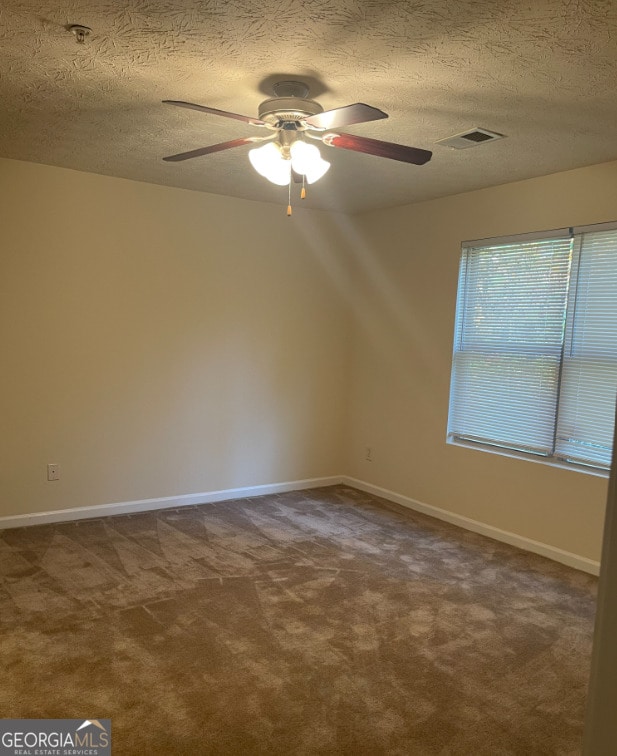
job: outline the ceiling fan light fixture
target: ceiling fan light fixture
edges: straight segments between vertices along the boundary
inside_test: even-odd
[[[315,145],[308,144],[301,140],[297,140],[290,146],[291,161],[292,167],[295,172],[305,176],[308,183],[312,184],[321,178],[329,169],[330,163],[322,158],[318,149]]]
[[[272,141],[261,147],[249,150],[249,160],[256,171],[272,183],[282,186],[289,184],[291,176],[291,164],[290,160],[284,158],[278,146]]]

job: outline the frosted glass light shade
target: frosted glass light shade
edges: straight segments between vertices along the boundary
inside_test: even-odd
[[[314,145],[308,144],[304,141],[298,140],[292,144],[290,150],[292,167],[297,173],[305,175],[308,182],[312,184],[319,179],[326,173],[330,166],[329,162],[322,159],[318,148]]]
[[[278,147],[274,143],[270,142],[267,144],[249,151],[249,160],[257,172],[273,183],[281,186],[289,184],[291,176],[291,161],[284,159]]]

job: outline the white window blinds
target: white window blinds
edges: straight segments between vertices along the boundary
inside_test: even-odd
[[[590,231],[566,230],[532,238],[527,237],[464,245],[459,280],[448,433],[449,438],[606,468],[610,465],[615,399],[617,388],[617,227]]]
[[[572,274],[569,295],[555,451],[557,456],[574,462],[578,461],[607,468],[611,462],[617,382],[617,229],[577,234],[574,238]]]

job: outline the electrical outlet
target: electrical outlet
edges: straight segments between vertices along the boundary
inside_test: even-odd
[[[365,450],[365,461],[371,462],[373,461],[372,454],[372,448],[370,447],[366,447]]]
[[[59,466],[60,465],[51,463],[47,465],[47,481],[54,481],[59,480],[60,477]]]

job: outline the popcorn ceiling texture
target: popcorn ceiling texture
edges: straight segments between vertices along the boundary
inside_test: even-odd
[[[251,199],[286,203],[286,188],[273,187],[250,168],[246,146],[179,164],[162,163],[162,156],[261,132],[241,122],[163,105],[161,99],[181,99],[255,116],[259,102],[272,95],[272,83],[285,78],[301,78],[325,109],[362,101],[387,111],[390,119],[348,127],[348,132],[434,150],[434,160],[423,168],[324,146],[321,153],[333,163],[329,174],[309,191],[308,206],[357,212],[411,202],[616,159],[614,125],[617,120],[617,4],[609,0],[457,0],[303,0],[142,0],[39,3],[34,0],[3,0],[0,12],[0,156]],[[508,139],[457,153],[435,145],[435,141],[476,126],[506,134]],[[82,46],[66,28],[77,22],[94,30]]]

